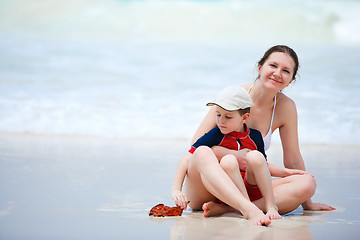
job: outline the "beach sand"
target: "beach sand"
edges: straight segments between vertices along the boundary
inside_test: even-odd
[[[189,140],[129,140],[71,137],[57,137],[26,135],[0,134],[0,239],[161,239],[358,239],[360,232],[360,194],[358,190],[360,179],[359,146],[302,145],[301,149],[308,171],[315,175],[318,186],[313,201],[330,204],[338,209],[332,212],[303,212],[301,207],[279,220],[273,221],[269,227],[259,227],[251,225],[239,215],[229,214],[212,218],[203,218],[202,213],[186,210],[181,217],[156,218],[147,216],[149,209],[159,203],[173,205],[170,193],[174,172],[178,162],[188,148]],[[269,161],[281,165],[281,146],[273,144],[268,153]]]

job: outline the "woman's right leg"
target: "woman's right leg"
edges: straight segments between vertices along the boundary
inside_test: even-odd
[[[200,210],[203,204],[207,202],[219,199],[241,212],[245,218],[249,220],[254,224],[259,225],[263,224],[268,225],[271,223],[270,219],[259,209],[255,205],[245,198],[231,179],[221,167],[215,155],[211,149],[201,145],[194,153],[192,158],[189,163],[186,184],[186,194],[190,202],[189,206],[195,210]]]

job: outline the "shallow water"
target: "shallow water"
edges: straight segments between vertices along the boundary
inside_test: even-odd
[[[222,87],[252,82],[256,76],[255,65],[265,50],[274,44],[280,43],[289,45],[297,51],[301,65],[297,82],[283,91],[295,100],[298,108],[300,141],[304,143],[333,143],[335,138],[340,145],[359,145],[360,110],[356,107],[360,101],[359,65],[360,61],[360,33],[358,29],[360,1],[324,1],[320,2],[306,1],[274,1],[270,4],[262,1],[78,1],[47,2],[38,0],[26,1],[4,1],[0,3],[0,122],[0,132],[56,135],[93,136],[112,138],[157,138],[190,139],[208,109],[204,105],[213,99]]]

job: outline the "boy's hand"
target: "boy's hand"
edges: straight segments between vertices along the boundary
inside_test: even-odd
[[[183,210],[186,210],[188,202],[188,201],[184,193],[183,193],[179,190],[173,190],[172,193],[172,198],[174,201],[176,205],[176,206],[180,206]]]
[[[246,163],[246,156],[250,151],[251,153],[251,150],[246,148],[239,150],[237,153],[236,157],[238,161],[239,167],[241,171],[246,171],[247,166]]]

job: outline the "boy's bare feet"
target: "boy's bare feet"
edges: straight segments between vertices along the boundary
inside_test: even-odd
[[[225,204],[221,204],[210,201],[211,202],[204,203],[202,207],[204,211],[203,216],[205,217],[218,216],[225,213],[232,212],[240,212],[235,209]],[[271,222],[271,221],[270,217],[266,215],[259,209],[254,205],[254,206],[251,211],[247,211],[247,216],[244,216],[254,225],[255,225],[262,226],[260,225],[268,226]]]
[[[278,212],[278,208],[275,206],[268,208],[266,215],[267,216],[268,216],[270,220],[280,219],[282,218],[280,214]]]
[[[249,211],[246,218],[254,225],[262,226],[266,226],[270,225],[271,221],[269,217],[264,214],[261,210],[256,208],[251,211]]]

